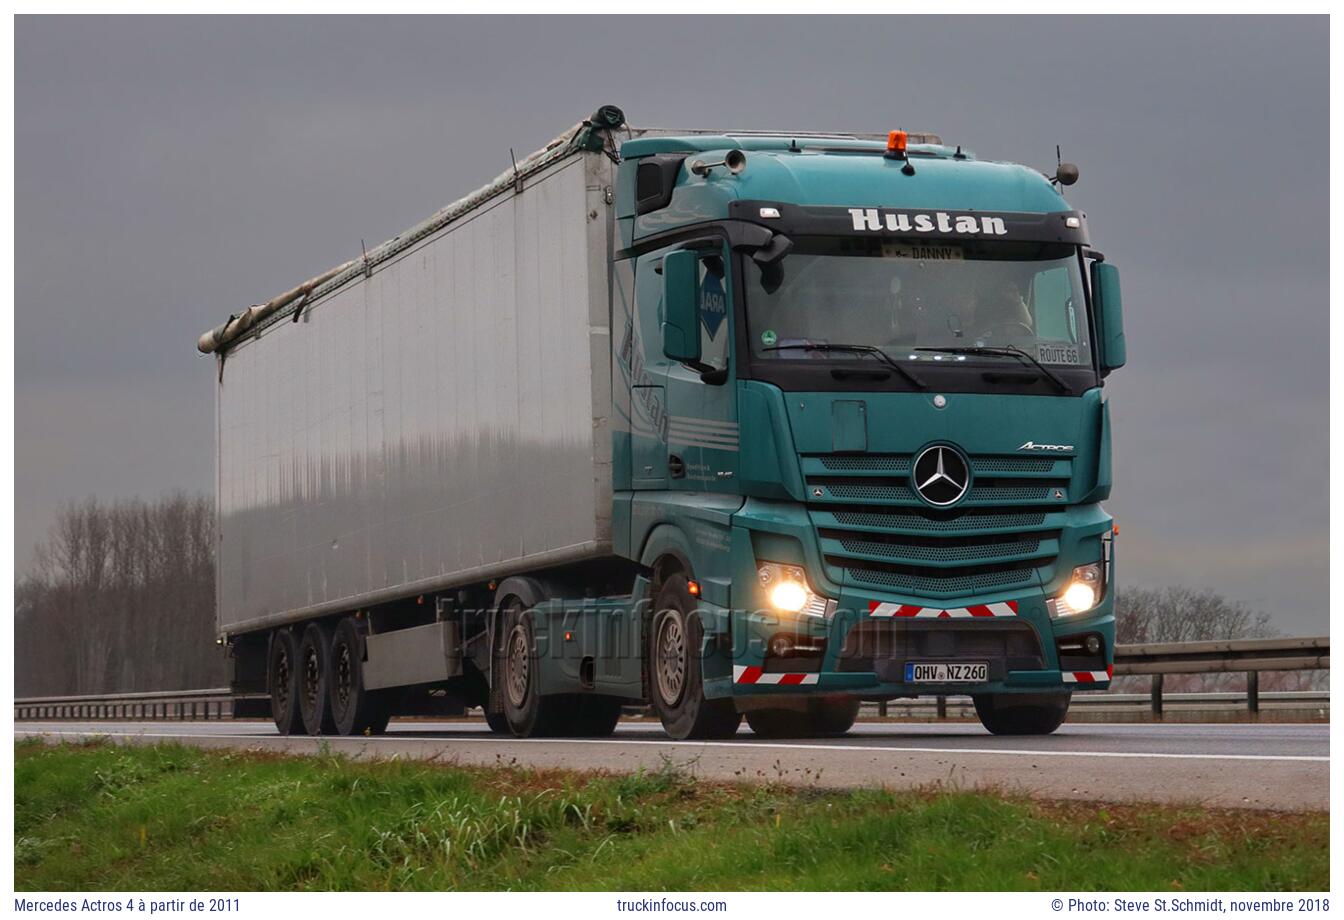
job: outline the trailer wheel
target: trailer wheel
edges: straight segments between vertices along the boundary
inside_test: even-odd
[[[363,627],[352,618],[346,617],[339,623],[332,638],[328,663],[327,684],[331,714],[336,732],[342,735],[376,734],[384,731],[390,715],[386,694],[364,688],[363,665],[364,660]]]
[[[781,709],[752,710],[745,715],[748,723],[754,734],[768,738],[807,737],[835,736],[847,733],[852,727],[857,718],[861,702],[856,698],[810,699],[804,711]]]
[[[566,701],[563,696],[541,696],[538,691],[539,668],[531,613],[518,598],[510,598],[503,617],[502,667],[499,674],[506,721],[510,730],[517,737],[545,737],[564,733],[568,720],[563,708]]]
[[[1064,721],[1070,705],[1071,693],[1066,692],[1059,694],[982,694],[972,696],[977,715],[985,728],[995,735],[1041,735],[1053,733]]]
[[[303,732],[303,722],[299,707],[298,677],[299,673],[297,644],[290,629],[279,629],[272,634],[269,648],[267,677],[273,721],[281,735],[293,735]]]
[[[327,686],[328,662],[331,645],[331,629],[324,624],[315,622],[308,626],[299,645],[298,659],[300,670],[298,680],[299,702],[303,723],[309,735],[334,734],[335,730]]]
[[[667,579],[657,597],[649,640],[650,699],[668,735],[679,740],[729,737],[736,734],[741,718],[731,699],[709,700],[704,695],[702,664],[703,628],[684,575],[677,574]]]

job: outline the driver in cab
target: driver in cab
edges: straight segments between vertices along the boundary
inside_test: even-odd
[[[1017,284],[1010,278],[1000,276],[989,279],[977,287],[974,314],[974,330],[975,338],[979,344],[997,344],[1028,338],[1034,338],[1035,332],[1030,311],[1022,297]]]

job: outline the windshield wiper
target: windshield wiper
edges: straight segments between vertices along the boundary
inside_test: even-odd
[[[921,389],[927,389],[928,385],[924,380],[903,366],[882,349],[875,346],[856,344],[828,343],[800,343],[796,344],[770,346],[762,349],[762,351],[796,350],[822,352],[853,352],[871,354],[906,378],[907,381]]]
[[[1063,393],[1071,392],[1069,385],[1032,355],[1019,347],[1010,345],[1008,346],[959,346],[937,347],[916,347],[914,351],[966,355],[990,355],[1017,358],[1032,366],[1048,379]]]

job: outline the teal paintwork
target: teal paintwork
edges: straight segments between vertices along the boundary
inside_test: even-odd
[[[949,690],[881,681],[875,673],[838,670],[847,634],[878,603],[948,610],[1011,601],[1040,639],[1043,668],[1011,671],[972,690],[976,692],[1024,692],[1073,687],[1062,676],[1054,639],[1083,632],[1100,633],[1112,662],[1114,553],[1102,602],[1086,614],[1051,619],[1046,602],[1064,590],[1075,567],[1101,560],[1113,523],[1102,505],[1112,486],[1110,417],[1100,386],[1077,396],[918,392],[786,392],[762,381],[738,379],[735,365],[715,384],[663,354],[664,289],[656,268],[673,245],[616,261],[613,270],[613,545],[652,573],[663,560],[674,559],[700,583],[706,632],[705,687],[708,696],[850,692],[892,697]],[[1056,213],[1071,207],[1041,173],[1021,165],[952,158],[952,147],[913,147],[915,176],[903,175],[900,162],[872,155],[873,142],[848,140],[803,143],[803,152],[790,152],[788,137],[693,136],[639,139],[624,144],[615,200],[620,249],[656,233],[708,224],[727,217],[729,203],[737,198],[817,205]],[[642,156],[679,151],[715,163],[730,148],[747,151],[747,168],[735,178],[720,168],[701,178],[682,168],[669,207],[634,217],[634,164]],[[912,458],[933,443],[955,446],[972,460],[970,488],[949,514],[933,514],[908,488]],[[826,640],[815,682],[802,686],[735,682],[734,669],[764,665],[768,640],[780,630]],[[773,615],[756,573],[761,561],[802,565],[814,592],[836,602],[830,618]],[[975,580],[976,551],[1007,573],[999,582]],[[728,298],[724,336],[734,354],[734,303]],[[943,582],[934,575],[968,568],[973,574]],[[729,292],[735,264],[724,250]],[[873,580],[872,571],[896,572],[885,583]],[[1109,342],[1124,334],[1116,327],[1104,330]],[[962,551],[960,537],[977,546]]]

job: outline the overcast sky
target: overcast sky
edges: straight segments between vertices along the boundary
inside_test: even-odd
[[[25,566],[61,501],[213,488],[213,362],[194,353],[202,330],[391,236],[499,173],[513,149],[529,152],[603,103],[618,103],[636,125],[838,130],[932,130],[987,157],[1052,167],[1057,142],[1082,171],[1068,198],[1087,213],[1094,242],[1123,273],[1130,364],[1107,382],[1115,425],[1115,489],[1109,506],[1122,525],[1119,560],[1125,584],[1206,586],[1269,611],[1286,633],[1325,633],[1328,595],[1328,22],[1317,18],[960,18],[661,19],[19,18],[16,27],[16,564]]]

